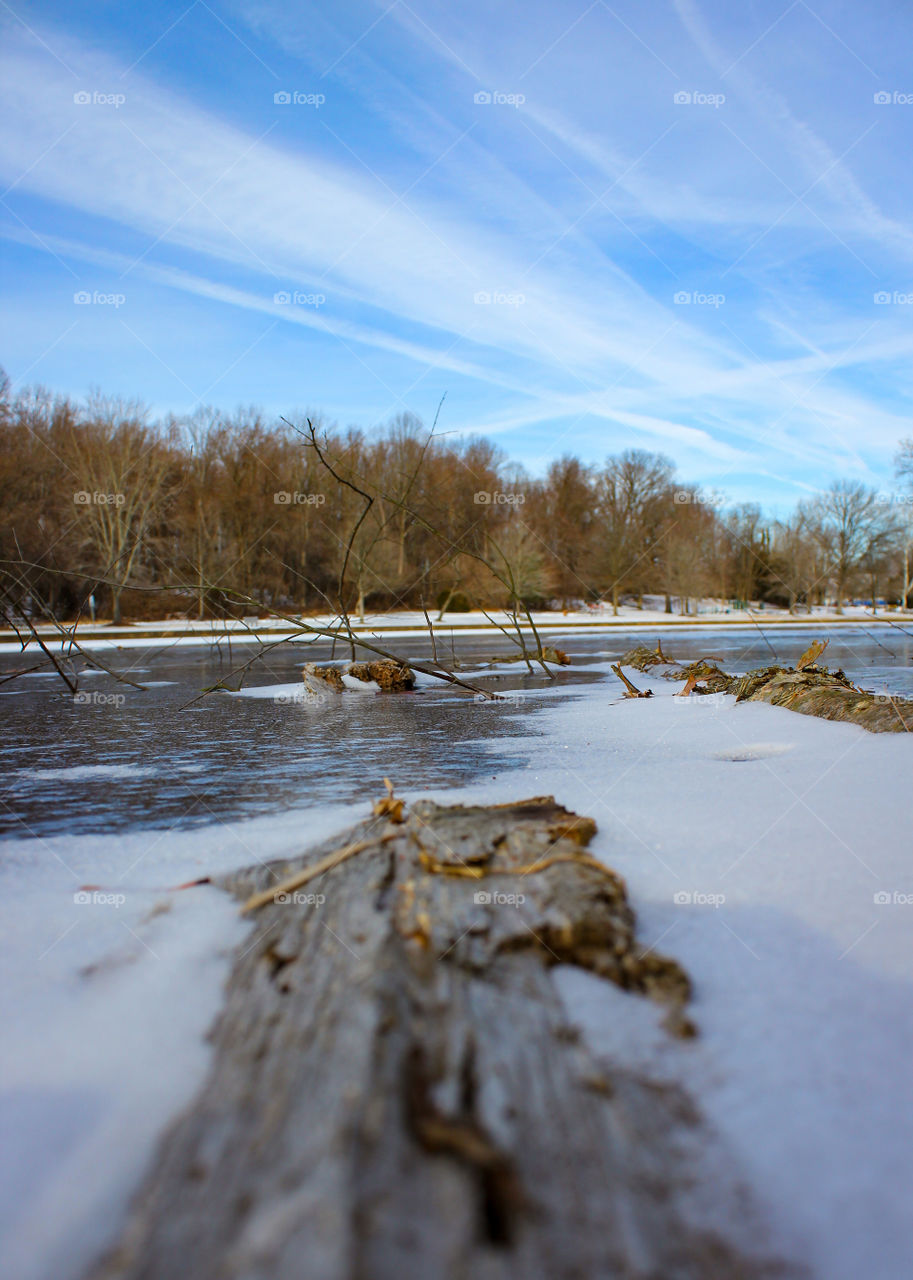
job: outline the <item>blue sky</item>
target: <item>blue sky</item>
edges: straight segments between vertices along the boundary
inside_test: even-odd
[[[687,479],[779,510],[842,474],[888,489],[896,441],[909,434],[913,304],[910,144],[913,121],[913,12],[901,4],[695,0],[460,0],[339,0],[335,3],[43,3],[0,5],[4,129],[0,145],[4,320],[0,359],[17,386],[37,383],[81,396],[92,387],[143,398],[156,412],[255,403],[274,413],[309,409],[342,424],[375,425],[406,409],[430,420],[444,391],[443,430],[485,433],[535,474],[566,451],[594,462],[629,445],[668,452]]]

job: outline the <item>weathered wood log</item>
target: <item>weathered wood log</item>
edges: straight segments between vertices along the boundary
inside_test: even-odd
[[[407,666],[387,660],[379,660],[365,663],[353,663],[348,666],[347,672],[356,679],[377,683],[383,692],[402,691],[411,691],[415,686],[415,678],[413,673]]]
[[[252,867],[220,882],[250,905],[255,934],[240,949],[228,987],[227,1005],[214,1031],[214,1061],[206,1086],[165,1138],[119,1243],[94,1273],[95,1280],[574,1280],[705,1280],[793,1274],[734,1243],[721,1226],[695,1225],[684,1208],[695,1171],[682,1141],[690,1133],[706,1146],[698,1114],[683,1093],[594,1059],[570,1027],[551,972],[559,962],[582,967],[631,992],[666,1003],[672,1030],[687,1035],[688,978],[677,963],[639,945],[623,880],[583,851],[596,827],[546,798],[490,808],[446,808],[422,801],[402,816],[390,797],[379,816],[295,862]],[[720,1168],[720,1217],[738,1186],[730,1168]],[[300,893],[281,887],[317,864],[326,867]],[[741,1199],[731,1217],[744,1225],[748,1216]]]
[[[661,678],[686,681],[690,694],[731,693],[740,701],[763,702],[821,718],[855,724],[872,732],[913,732],[913,700],[865,691],[854,685],[841,670],[831,671],[815,662],[825,647],[824,641],[811,646],[795,668],[773,665],[752,670],[741,676],[728,675],[707,658],[680,665],[647,646],[639,646],[627,652],[620,660],[620,666],[628,666]]]
[[[350,662],[341,668],[331,665],[305,664],[302,671],[303,680],[312,692],[332,691],[342,693],[346,687],[343,678],[345,674],[365,684],[376,683],[382,692],[393,692],[412,691],[415,686],[415,676],[411,669],[404,664],[388,659],[360,663]]]

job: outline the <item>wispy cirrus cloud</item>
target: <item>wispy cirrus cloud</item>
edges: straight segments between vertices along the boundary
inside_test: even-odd
[[[308,5],[298,14],[267,4],[225,13],[264,52],[244,100],[231,109],[203,82],[163,83],[161,59],[132,60],[54,31],[8,30],[1,61],[7,110],[18,123],[0,142],[0,172],[10,190],[0,231],[21,246],[145,282],[147,346],[168,342],[168,311],[177,295],[193,295],[226,316],[259,313],[313,336],[306,358],[366,361],[396,402],[429,373],[447,377],[458,428],[491,430],[532,466],[568,447],[595,458],[624,443],[666,448],[690,467],[744,488],[755,474],[794,475],[797,490],[839,466],[874,476],[905,429],[903,373],[913,341],[903,327],[903,306],[873,303],[881,285],[895,286],[911,240],[908,224],[873,196],[872,82],[861,60],[849,84],[861,97],[830,140],[791,103],[788,73],[766,83],[775,61],[731,52],[750,45],[745,24],[711,21],[689,0],[679,0],[660,26],[643,23],[644,13],[595,5],[577,21],[537,5],[514,18],[472,5],[456,10],[430,2],[321,14],[321,39],[307,43]],[[296,77],[329,108],[273,104],[276,86]],[[73,102],[79,87],[122,87],[125,100],[118,108]],[[277,306],[273,296],[287,289],[326,297],[320,310]],[[676,104],[674,92],[718,92],[725,81],[725,105]],[[474,102],[479,84],[527,99],[515,106]]]

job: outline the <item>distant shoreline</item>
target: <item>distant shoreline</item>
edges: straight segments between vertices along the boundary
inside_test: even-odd
[[[832,614],[792,616],[785,614],[710,614],[686,616],[651,613],[646,617],[628,615],[608,618],[547,614],[532,615],[537,630],[544,633],[604,632],[636,630],[718,628],[864,628],[879,624],[903,628],[905,622],[913,636],[913,615]],[[107,646],[129,646],[142,641],[184,641],[195,644],[276,642],[286,637],[296,639],[302,634],[283,621],[238,622],[232,625],[194,622],[177,623],[173,620],[160,623],[110,624],[80,624],[76,633],[82,645],[102,641]],[[424,619],[409,611],[399,619],[390,614],[379,615],[376,620],[352,624],[352,633],[361,637],[384,636],[416,637],[429,635]],[[449,618],[433,623],[436,632],[498,636],[503,633],[485,619],[461,614],[458,621]],[[0,654],[22,652],[20,642],[13,631],[1,630],[0,635]],[[36,628],[41,638],[66,648],[67,640],[57,629],[43,624]],[[330,627],[334,621],[325,617],[303,618],[303,625]],[[27,649],[38,648],[33,638],[28,640]],[[529,623],[521,623],[524,633],[530,634]],[[346,632],[339,628],[338,639],[345,640]]]

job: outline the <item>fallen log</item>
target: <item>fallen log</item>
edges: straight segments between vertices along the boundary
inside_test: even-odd
[[[692,1223],[686,1206],[696,1177],[686,1138],[706,1154],[708,1140],[695,1107],[680,1090],[593,1058],[569,1023],[552,974],[557,964],[578,966],[631,993],[661,1002],[673,1034],[694,1033],[684,1011],[691,985],[680,965],[639,944],[623,880],[585,852],[596,825],[545,798],[489,808],[417,804],[406,814],[390,790],[374,819],[294,862],[256,866],[216,881],[243,901],[255,928],[235,959],[223,1013],[213,1032],[214,1060],[204,1089],[166,1135],[119,1242],[92,1275],[98,1280],[418,1280],[592,1280],[620,1276],[676,1280],[719,1280],[793,1274],[732,1239],[720,1224],[728,1202],[736,1236],[751,1219],[732,1169],[721,1167],[717,1221]]]
[[[764,702],[830,720],[855,724],[872,732],[913,732],[913,701],[860,690],[840,672],[832,672],[813,666],[809,666],[800,671],[773,667],[762,673],[752,672],[741,678],[734,678],[727,691],[735,694],[738,701]]]
[[[346,689],[344,675],[367,685],[376,684],[381,692],[393,692],[412,691],[415,686],[415,676],[411,669],[404,664],[387,659],[360,663],[350,662],[341,668],[330,665],[320,666],[314,663],[306,663],[302,670],[302,677],[310,692],[329,690],[341,693]]]
[[[740,676],[726,674],[707,657],[684,665],[668,659],[659,648],[652,650],[647,646],[639,646],[623,655],[619,664],[662,678],[685,682],[688,694],[730,693],[739,701],[764,702],[804,714],[835,721],[852,723],[872,732],[913,732],[913,700],[865,691],[853,684],[842,670],[831,671],[817,662],[827,643],[819,641],[812,644],[794,668],[776,664],[752,670]]]

